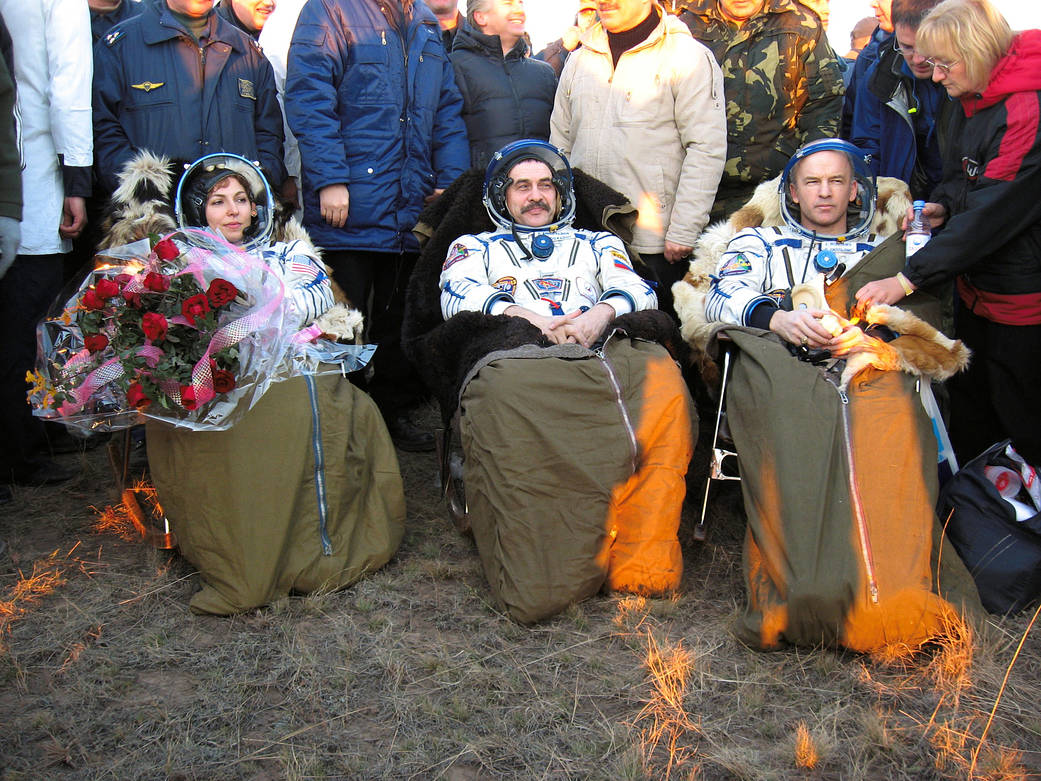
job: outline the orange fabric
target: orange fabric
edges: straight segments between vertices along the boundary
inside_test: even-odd
[[[648,359],[639,406],[640,416],[637,430],[640,458],[639,470],[613,491],[607,525],[612,541],[606,586],[611,590],[657,595],[678,589],[682,573],[682,556],[677,535],[685,492],[685,473],[692,455],[694,438],[690,399],[680,372],[668,356]]]

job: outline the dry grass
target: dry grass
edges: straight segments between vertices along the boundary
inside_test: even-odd
[[[410,508],[406,538],[390,565],[348,590],[281,600],[269,608],[230,618],[194,617],[186,608],[199,578],[180,557],[127,540],[118,510],[94,511],[116,505],[104,453],[83,457],[84,478],[63,489],[16,489],[15,502],[0,510],[0,532],[9,545],[0,565],[0,771],[2,779],[447,779],[856,779],[1029,778],[1041,774],[1041,650],[1036,629],[1026,632],[1030,616],[953,621],[946,638],[925,649],[895,649],[874,658],[820,649],[758,654],[734,642],[727,627],[743,599],[740,544],[743,533],[739,489],[728,485],[714,495],[710,541],[701,547],[690,538],[702,482],[696,475],[683,531],[686,575],[680,595],[663,601],[629,596],[597,596],[532,629],[513,624],[491,603],[473,543],[455,531],[438,496],[434,458],[401,454]],[[703,475],[703,448],[695,469]]]

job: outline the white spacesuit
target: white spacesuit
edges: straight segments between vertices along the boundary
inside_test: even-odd
[[[822,273],[829,283],[849,272],[883,240],[868,231],[875,209],[875,187],[861,155],[852,145],[826,139],[818,143],[807,144],[792,157],[779,180],[778,191],[785,226],[745,228],[731,239],[722,255],[705,302],[705,313],[708,320],[767,329],[773,311],[793,308],[786,300],[793,287],[813,280]],[[839,235],[823,235],[804,226],[799,218],[798,205],[793,199],[789,184],[799,161],[817,151],[840,151],[848,156],[856,185],[856,199],[851,203],[845,231]]]
[[[544,316],[566,315],[577,310],[585,311],[602,302],[610,304],[618,315],[657,307],[657,299],[652,286],[635,272],[621,240],[611,233],[576,230],[572,226],[575,210],[570,168],[565,159],[547,145],[524,144],[528,154],[549,164],[562,208],[553,223],[535,228],[517,223],[506,209],[504,192],[509,183],[509,170],[518,158],[498,155],[491,163],[483,200],[490,216],[498,227],[496,231],[460,236],[450,247],[440,277],[442,315],[446,319],[463,310],[497,315],[515,303]]]
[[[587,309],[600,302],[611,304],[617,315],[656,307],[657,299],[651,286],[635,273],[620,239],[610,233],[581,231],[564,227],[554,231],[538,234],[552,240],[552,252],[545,258],[525,256],[520,246],[531,250],[531,236],[521,236],[518,241],[509,230],[462,236],[453,243],[440,277],[442,314],[446,319],[460,311],[470,310],[499,315],[514,302],[546,316],[566,314],[578,309]]]
[[[811,280],[822,272],[828,279],[837,278],[849,271],[882,240],[878,236],[864,233],[839,239],[832,237],[810,238],[787,226],[746,228],[731,239],[722,257],[705,303],[707,320],[748,326],[755,325],[751,317],[756,307],[762,304],[780,308],[792,287]]]

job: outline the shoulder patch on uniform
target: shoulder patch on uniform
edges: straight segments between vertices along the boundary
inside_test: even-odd
[[[254,83],[248,79],[238,78],[238,88],[240,96],[256,101],[256,97]]]
[[[155,82],[145,81],[140,83],[130,85],[132,89],[135,89],[145,91],[146,93],[164,86],[166,82]]]
[[[512,296],[517,287],[517,281],[516,277],[510,276],[502,277],[493,283],[493,287]]]
[[[633,270],[628,257],[626,254],[618,250],[611,248],[608,253],[614,257],[614,267],[625,269],[631,271]]]
[[[125,31],[117,29],[109,33],[105,38],[106,45],[110,47],[114,45],[119,39],[123,37]]]
[[[479,251],[460,242],[453,245],[447,258],[441,270],[446,270],[456,263]]]
[[[750,272],[752,267],[750,262],[743,253],[740,252],[725,262],[718,272],[719,277],[733,276]]]

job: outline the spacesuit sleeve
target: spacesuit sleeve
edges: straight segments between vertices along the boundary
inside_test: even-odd
[[[728,244],[721,257],[716,273],[712,277],[709,292],[705,300],[706,317],[708,321],[722,322],[740,325],[750,325],[749,318],[753,310],[760,304],[773,304],[773,300],[764,294],[768,267],[772,253],[772,246],[754,229],[746,229],[735,236]]]
[[[294,314],[292,318],[294,327],[300,328],[312,322],[332,307],[335,301],[330,279],[326,271],[301,241],[287,244],[281,243],[263,250],[262,254],[268,266],[278,273],[285,287],[287,301]]]
[[[619,315],[634,311],[657,308],[657,298],[652,286],[635,272],[622,242],[618,237],[608,233],[600,233],[593,240],[593,248],[598,260],[599,286],[603,291],[598,301],[610,304]]]
[[[512,295],[495,287],[488,278],[487,263],[488,244],[476,236],[464,234],[450,246],[439,280],[442,315],[446,320],[461,311],[475,311],[487,314],[501,314],[502,310],[514,302]]]

